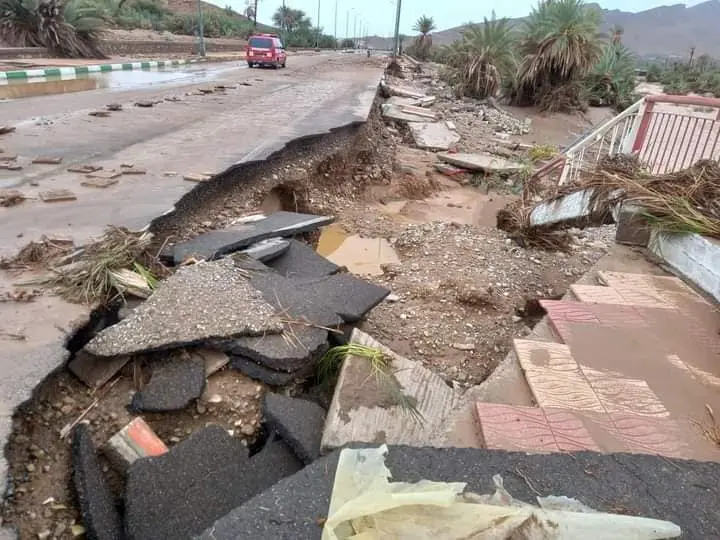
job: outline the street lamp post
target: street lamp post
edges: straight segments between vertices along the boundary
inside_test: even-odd
[[[334,38],[335,44],[334,42],[335,47],[333,48],[337,49],[338,47],[337,25],[338,19],[338,0],[335,0],[334,22]]]
[[[204,27],[203,12],[202,7],[201,0],[198,0],[197,4],[198,12],[198,30],[199,44],[198,49],[199,55],[203,57],[206,55],[206,51],[204,37]]]
[[[401,7],[401,0],[397,0],[396,17],[395,24],[394,43],[394,47],[393,56],[399,56],[400,40],[399,29],[400,25]]]
[[[317,24],[316,33],[316,48],[319,48],[320,32],[320,18],[321,0],[318,0],[317,9],[317,19],[316,26]]]
[[[356,49],[358,48],[357,31],[357,13],[354,14],[353,23],[353,38],[354,48]]]

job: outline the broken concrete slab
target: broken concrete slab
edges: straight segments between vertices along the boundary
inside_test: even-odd
[[[522,164],[509,161],[489,153],[481,152],[477,153],[440,153],[436,156],[441,160],[452,165],[473,171],[482,171],[489,174],[513,174],[521,171],[524,167]]]
[[[321,446],[324,451],[338,448],[352,442],[403,444],[415,446],[448,446],[446,420],[462,402],[461,395],[446,384],[444,380],[418,362],[411,361],[398,355],[365,333],[355,329],[350,342],[382,351],[391,361],[390,370],[406,397],[414,403],[421,420],[399,405],[388,389],[378,385],[368,359],[349,355],[343,363],[325,424]]]
[[[191,173],[183,176],[184,181],[197,182],[204,182],[210,180],[212,177],[208,175],[202,174]],[[167,172],[166,175],[167,177]]]
[[[205,387],[205,364],[202,358],[192,356],[182,351],[169,354],[166,358],[151,361],[152,373],[150,381],[139,391],[134,394],[131,404],[131,409],[135,411],[158,412],[181,410],[187,407],[194,400],[200,397]]]
[[[208,426],[172,448],[167,454],[136,461],[129,469],[126,487],[126,532],[129,540],[176,540],[180,530],[182,537],[190,538],[201,533],[218,518],[283,478],[299,471],[302,465],[287,446],[280,441],[271,442],[250,459],[240,440],[232,437],[220,426]]]
[[[227,229],[207,232],[187,242],[176,244],[173,248],[173,256],[175,263],[179,264],[188,258],[192,257],[210,260],[247,247],[259,241],[273,237],[286,237],[311,231],[333,222],[335,218],[299,213],[280,211],[265,217],[256,218],[249,222],[239,223]]]
[[[398,107],[409,106],[419,106],[419,98],[413,98],[396,96],[392,96],[385,101],[386,104],[390,104]]]
[[[460,174],[468,173],[469,171],[465,169],[456,167],[452,165],[445,163],[439,162],[434,164],[434,168],[439,172],[447,176],[451,177],[456,176]]]
[[[717,491],[707,487],[717,485],[720,480],[720,463],[682,460],[644,454],[602,454],[591,452],[536,454],[480,449],[454,448],[416,448],[405,446],[390,446],[385,463],[392,475],[392,481],[415,483],[421,480],[441,482],[467,482],[466,491],[473,493],[491,493],[493,475],[502,474],[505,488],[518,501],[537,504],[537,491],[542,489],[542,494],[573,497],[600,512],[617,512],[619,504],[625,513],[673,521],[683,529],[683,538],[706,539],[715,537],[720,529],[720,517],[716,509]],[[316,523],[327,515],[340,451],[335,451],[255,497],[216,522],[198,537],[202,540],[271,540],[286,539],[321,540],[323,530]],[[685,493],[684,497],[678,498],[676,493]],[[602,470],[602,474],[587,473]]]
[[[400,106],[387,103],[383,103],[381,107],[383,117],[392,120],[403,122],[427,122],[428,118],[426,115],[413,113],[405,110],[405,107]]]
[[[56,165],[62,163],[63,157],[45,156],[41,156],[32,160],[32,164],[47,164]]]
[[[307,464],[311,463],[320,457],[320,445],[326,413],[324,409],[314,402],[290,397],[267,391],[264,398],[263,413],[269,428],[277,433],[292,449],[300,460]]]
[[[116,179],[122,176],[122,172],[114,170],[105,170],[100,169],[91,172],[86,175],[87,178],[95,178],[100,179],[111,180]]]
[[[77,199],[77,196],[71,191],[67,189],[56,189],[44,191],[39,193],[39,198],[44,202],[55,202],[72,201]]]
[[[232,354],[246,357],[267,368],[279,371],[295,372],[309,364],[314,364],[326,351],[328,347],[328,331],[322,328],[308,326],[290,325],[283,334],[270,334],[258,337],[243,337],[228,343],[226,350]]]
[[[651,233],[651,229],[646,218],[641,215],[642,209],[628,204],[622,204],[618,210],[616,219],[617,223],[615,239],[616,243],[643,247],[647,247],[650,240]]]
[[[321,277],[334,274],[339,270],[339,266],[333,263],[318,253],[305,243],[293,239],[289,241],[289,249],[278,257],[267,263],[269,267],[273,269],[284,277],[293,278],[310,278]]]
[[[205,262],[180,268],[171,276],[161,282],[151,297],[138,307],[125,319],[103,330],[85,346],[85,350],[98,356],[113,356],[160,350],[193,345],[213,339],[224,339],[250,335],[282,332],[282,323],[274,316],[276,311],[262,296],[246,277],[246,273],[229,258],[213,262]]]
[[[280,256],[288,250],[290,246],[290,241],[277,237],[260,241],[252,245],[248,248],[242,251],[242,253],[262,262],[270,261]]]
[[[292,373],[284,372],[270,369],[261,365],[246,357],[238,355],[230,355],[232,369],[238,370],[251,378],[265,383],[271,386],[282,387],[290,384],[297,380],[306,379],[314,374],[312,369],[305,369]]]
[[[104,477],[91,436],[88,425],[81,423],[74,429],[72,447],[72,478],[80,508],[82,519],[88,538],[97,540],[101,539],[120,540],[124,539],[122,520],[114,499]]]
[[[163,455],[169,451],[163,442],[153,431],[142,418],[137,417],[109,439],[102,448],[104,454],[116,470],[124,474],[137,459]]]
[[[84,350],[79,350],[68,364],[68,369],[81,381],[89,387],[93,389],[99,388],[105,384],[118,372],[126,365],[129,360],[129,356],[119,356],[108,358],[95,356]]]
[[[118,180],[116,179],[89,178],[89,179],[82,181],[81,185],[86,187],[105,188],[109,187],[118,183]]]
[[[419,148],[431,150],[446,150],[455,145],[460,141],[460,137],[456,132],[452,131],[444,125],[439,123],[421,122],[410,122],[409,128],[415,143]]]
[[[390,294],[390,290],[347,274],[337,274],[322,278],[299,280],[293,280],[299,293],[303,293],[309,298],[317,298],[325,305],[331,307],[346,323],[353,323],[362,320],[366,314],[386,298]]]
[[[401,97],[418,99],[422,98],[427,97],[423,92],[408,88],[393,85],[389,85],[383,82],[381,84],[384,91],[390,96],[396,96]]]

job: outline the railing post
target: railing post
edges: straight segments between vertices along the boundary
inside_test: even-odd
[[[651,119],[654,106],[654,102],[645,100],[643,106],[639,112],[636,121],[630,134],[627,139],[628,139],[624,145],[624,153],[639,153],[641,150],[646,139]]]

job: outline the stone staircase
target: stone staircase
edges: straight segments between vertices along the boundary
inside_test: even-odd
[[[653,454],[673,457],[720,461],[720,447],[704,435],[702,427],[709,422],[705,407],[720,411],[720,316],[715,307],[677,278],[616,272],[599,272],[598,276],[603,285],[576,284],[571,289],[574,299],[542,301],[555,341],[515,340],[514,349],[536,407],[482,402],[476,403],[475,411],[480,424],[485,446],[489,448],[535,452],[561,452],[583,450]]]

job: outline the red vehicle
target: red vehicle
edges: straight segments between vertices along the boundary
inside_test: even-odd
[[[270,66],[274,68],[286,67],[287,55],[279,38],[276,34],[257,34],[250,37],[246,49],[246,57],[249,68],[256,66]]]

